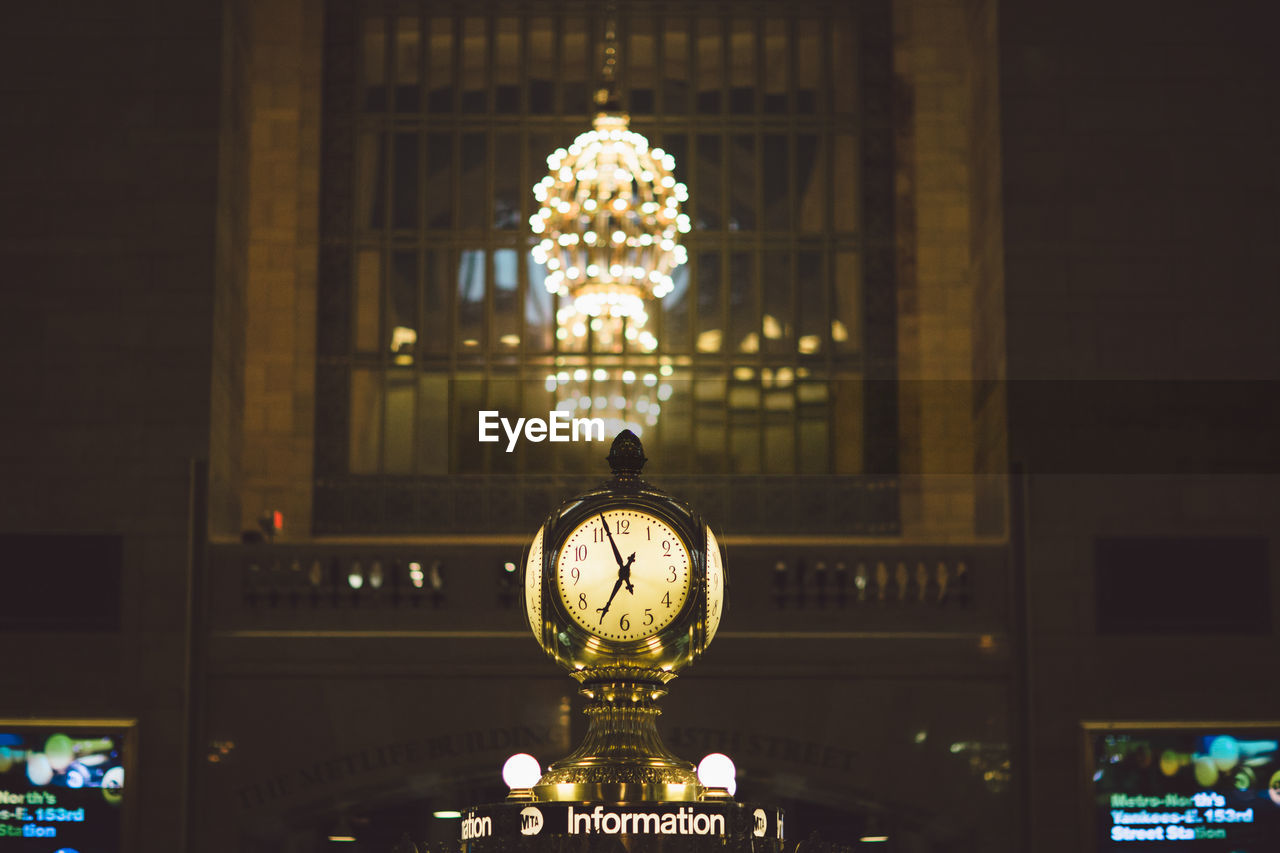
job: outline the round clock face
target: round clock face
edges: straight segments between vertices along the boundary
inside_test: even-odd
[[[608,509],[586,519],[569,534],[556,558],[556,586],[563,607],[579,626],[602,639],[627,642],[650,637],[668,626],[682,610],[691,589],[691,561],[688,549],[669,524],[643,511],[630,509]]]
[[[723,611],[724,591],[724,574],[720,548],[714,534],[708,525],[707,530],[706,581],[707,605],[706,643],[710,643],[718,629]]]
[[[543,559],[542,549],[543,527],[539,528],[529,552],[525,569],[524,582],[524,594],[526,613],[531,629],[535,635],[540,637],[542,631],[541,590]]]

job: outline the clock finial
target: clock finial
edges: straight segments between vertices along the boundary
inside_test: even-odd
[[[625,483],[634,482],[639,479],[640,472],[647,461],[639,437],[628,428],[617,435],[612,445],[607,460],[617,481]]]

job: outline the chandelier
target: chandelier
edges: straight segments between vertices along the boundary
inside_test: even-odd
[[[549,172],[532,190],[541,208],[530,219],[531,231],[543,237],[532,252],[534,259],[547,268],[546,289],[567,300],[568,315],[560,321],[560,330],[589,328],[591,319],[620,320],[633,329],[642,329],[647,321],[646,300],[662,298],[674,288],[671,272],[688,259],[678,236],[690,230],[690,218],[679,209],[688,197],[687,187],[674,179],[675,157],[659,148],[651,148],[646,138],[628,128],[629,117],[617,108],[613,82],[617,51],[612,14],[606,28],[604,87],[596,96],[602,110],[595,118],[592,130],[580,134],[569,147],[556,150],[547,159]],[[583,322],[566,322],[577,317]]]

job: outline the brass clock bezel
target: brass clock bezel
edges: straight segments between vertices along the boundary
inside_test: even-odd
[[[641,671],[652,680],[666,682],[700,655],[706,644],[708,602],[706,573],[707,525],[703,519],[665,494],[638,490],[627,494],[601,490],[564,504],[545,521],[542,528],[541,626],[529,626],[546,652],[576,677],[587,680],[602,672]],[[618,509],[643,512],[668,525],[688,554],[689,590],[680,609],[666,626],[648,637],[625,641],[603,638],[583,628],[567,611],[558,590],[559,578],[555,567],[571,533],[592,516]],[[522,589],[527,590],[525,584],[533,542],[529,541],[522,564]],[[528,622],[529,607],[523,607]]]
[[[643,513],[652,517],[669,528],[684,549],[687,560],[688,588],[683,602],[664,627],[647,636],[633,640],[617,640],[603,637],[580,624],[568,610],[561,595],[559,571],[555,571],[546,589],[558,607],[558,614],[580,632],[600,644],[608,645],[620,651],[637,650],[652,646],[656,638],[685,619],[691,608],[696,607],[700,592],[705,594],[705,582],[699,587],[698,571],[705,573],[705,568],[699,569],[686,535],[680,529],[681,525],[648,507],[639,505],[631,501],[624,500],[612,503],[593,505],[590,511],[563,525],[563,532],[557,531],[557,541],[544,565],[544,576],[548,567],[557,566],[570,535],[597,515],[619,510]]]

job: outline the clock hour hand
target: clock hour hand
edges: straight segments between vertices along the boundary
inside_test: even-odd
[[[630,580],[630,568],[635,556],[634,552],[622,565],[619,571],[619,576],[608,599],[605,606],[601,608],[597,608],[597,612],[601,613],[600,622],[601,624],[620,588],[625,584],[628,592],[634,594],[634,588]]]
[[[605,606],[601,608],[597,608],[597,612],[601,613],[600,620],[601,624],[620,588],[622,587],[624,580],[620,577],[613,588],[613,589]]]
[[[619,582],[624,583],[629,593],[634,594],[634,588],[630,580],[631,566],[635,557],[635,551],[628,558],[625,563],[621,565],[619,572]]]

